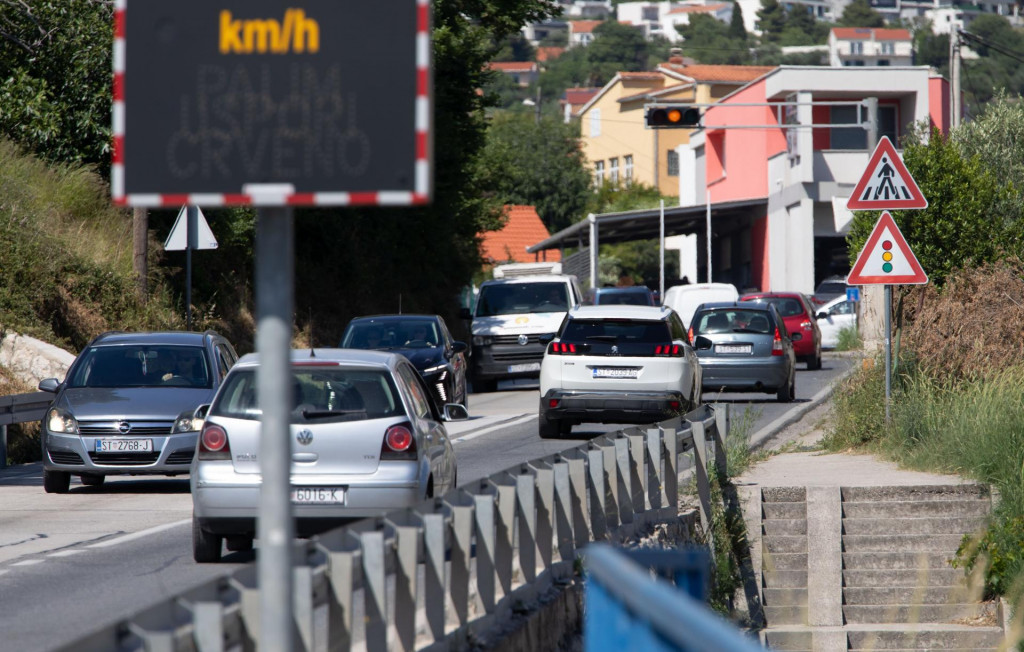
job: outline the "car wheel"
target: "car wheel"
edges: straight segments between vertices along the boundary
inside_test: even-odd
[[[777,400],[780,402],[791,402],[795,395],[795,373],[788,383],[777,391]]]
[[[65,493],[69,490],[70,484],[70,473],[66,472],[44,470],[44,488],[46,493]]]
[[[497,391],[497,385],[498,381],[495,379],[474,379],[473,386],[474,391],[478,393],[492,393]]]
[[[541,439],[556,439],[560,437],[561,429],[559,422],[548,420],[546,416],[541,414],[538,419],[538,432]]]
[[[241,535],[239,536],[234,536],[226,537],[225,542],[225,546],[228,551],[249,551],[253,549],[254,543],[254,537],[245,535]]]
[[[83,485],[88,486],[97,487],[103,485],[105,479],[105,475],[95,474],[82,474],[80,478]]]
[[[807,370],[817,370],[821,368],[822,364],[820,351],[813,356],[807,360]]]
[[[561,437],[570,437],[572,432],[572,428],[574,424],[569,421],[563,420],[558,422],[559,428],[559,433]]]
[[[198,563],[214,563],[221,561],[223,537],[204,531],[200,526],[197,518],[193,516],[192,534],[193,550],[193,554],[194,560]]]

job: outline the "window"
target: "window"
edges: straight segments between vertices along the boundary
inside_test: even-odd
[[[595,164],[595,185],[600,187],[603,183],[604,179],[604,161],[597,161]]]
[[[649,22],[658,21],[659,17],[658,6],[646,6],[642,8],[642,19]]]
[[[595,138],[601,136],[601,117],[599,108],[594,108],[589,112],[590,118],[589,122],[590,130],[590,137]]]
[[[850,128],[833,128],[831,138],[831,148],[841,150],[867,149],[867,132],[862,128],[858,126]],[[879,105],[878,110],[878,137],[886,136],[894,143],[898,143],[896,107],[889,105]],[[857,106],[832,106],[830,112],[832,125],[855,124],[859,122]]]
[[[850,42],[850,55],[858,55],[863,54],[863,42],[858,41]]]
[[[673,149],[671,150],[667,150],[667,176],[679,176],[679,157],[678,152]]]
[[[881,53],[889,55],[895,54],[895,44],[892,42],[882,42],[881,45]]]
[[[617,184],[619,180],[619,163],[617,157],[612,157],[614,158],[609,159],[609,181],[613,184]]]
[[[633,155],[626,155],[624,158],[624,178],[627,184],[630,183],[633,178]]]

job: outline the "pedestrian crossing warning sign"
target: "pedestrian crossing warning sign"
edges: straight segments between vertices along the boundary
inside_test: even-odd
[[[847,285],[890,284],[926,284],[929,279],[888,211],[883,211],[867,240],[847,278]]]
[[[929,205],[888,137],[883,136],[876,147],[862,176],[847,203],[847,209],[852,210],[923,209]]]

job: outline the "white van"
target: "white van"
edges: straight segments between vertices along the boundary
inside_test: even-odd
[[[738,300],[739,293],[736,287],[729,283],[714,283],[704,283],[679,285],[668,288],[663,299],[663,305],[671,308],[677,312],[686,328],[688,328],[695,312],[701,303],[712,302],[726,302]]]

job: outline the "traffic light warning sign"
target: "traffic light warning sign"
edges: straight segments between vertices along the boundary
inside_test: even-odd
[[[928,203],[888,137],[883,136],[876,147],[861,178],[855,187],[847,203],[847,209],[852,210],[927,209]]]
[[[929,279],[888,211],[883,211],[847,278],[847,285],[890,284],[926,284]]]

